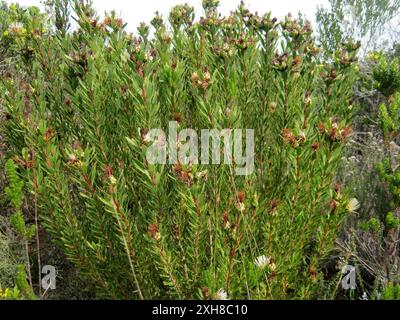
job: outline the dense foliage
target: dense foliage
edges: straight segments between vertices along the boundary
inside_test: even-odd
[[[321,60],[320,49],[314,45],[310,23],[287,16],[281,23],[267,14],[260,16],[251,13],[242,5],[230,17],[220,18],[217,9],[218,1],[204,1],[205,16],[195,23],[193,9],[187,5],[173,7],[169,17],[169,28],[158,15],[153,20],[154,38],[149,38],[149,26],[141,24],[138,38],[124,32],[124,23],[114,15],[107,16],[102,23],[88,4],[75,2],[74,8],[79,24],[77,31],[44,38],[36,44],[30,60],[31,69],[26,77],[8,77],[2,82],[4,103],[9,115],[5,132],[28,188],[35,198],[44,224],[51,235],[83,274],[96,285],[100,296],[115,298],[213,298],[223,297],[259,299],[270,298],[313,298],[323,284],[322,261],[332,249],[345,213],[357,209],[357,201],[348,199],[334,181],[336,167],[350,132],[352,82],[356,79],[352,65],[357,48],[353,43],[337,50],[331,64]],[[235,176],[236,165],[206,165],[202,164],[150,165],[145,156],[150,144],[147,132],[153,128],[168,129],[168,122],[176,120],[180,128],[206,129],[255,129],[255,172],[247,176]]]
[[[47,3],[46,15],[34,7],[0,4],[0,109],[1,113],[0,162],[4,167],[4,177],[0,176],[2,217],[0,229],[0,299],[30,299],[43,298],[41,269],[58,248],[73,265],[89,290],[96,289],[87,297],[125,299],[328,299],[344,295],[349,298],[399,299],[400,177],[398,159],[400,88],[400,71],[396,48],[390,53],[373,52],[358,64],[359,47],[365,54],[378,33],[393,20],[400,4],[399,0],[331,1],[331,11],[320,8],[317,15],[318,33],[314,34],[310,23],[301,16],[288,15],[280,21],[270,13],[260,15],[249,11],[243,3],[226,18],[218,13],[218,0],[203,0],[204,15],[196,19],[194,9],[186,4],[173,7],[166,22],[158,12],[149,26],[142,22],[136,35],[127,33],[125,23],[113,12],[101,18],[88,1],[53,0]],[[221,152],[220,160],[208,164],[190,142],[200,137],[203,129],[213,130],[212,148],[206,149],[205,156]],[[357,270],[357,290],[341,291],[342,266],[353,264]],[[241,157],[226,155],[232,150],[251,155],[252,147],[248,129],[254,129],[254,156],[247,159],[245,175],[238,175],[243,166]],[[165,164],[155,163],[147,157],[156,148],[166,153]],[[167,133],[154,135],[153,129],[161,129]],[[175,161],[174,153],[188,157]],[[203,152],[202,140],[195,143]],[[352,35],[363,41],[352,41]]]

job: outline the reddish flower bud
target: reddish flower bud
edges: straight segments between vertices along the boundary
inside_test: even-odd
[[[337,203],[333,198],[331,201],[330,199],[329,206],[332,212],[335,212],[337,208]]]
[[[241,191],[240,190],[237,194],[237,198],[240,203],[243,203],[245,199],[245,193]]]
[[[320,147],[319,143],[317,142],[316,142],[312,144],[312,149],[315,151],[317,151]]]

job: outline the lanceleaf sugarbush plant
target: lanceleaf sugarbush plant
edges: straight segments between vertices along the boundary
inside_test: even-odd
[[[320,50],[314,43],[310,23],[288,16],[280,23],[269,14],[260,16],[249,12],[242,3],[229,17],[220,17],[217,1],[203,1],[205,15],[195,22],[194,9],[187,4],[173,7],[167,24],[159,14],[151,22],[154,32],[145,24],[140,24],[137,37],[126,33],[123,21],[111,13],[102,22],[88,3],[75,2],[74,9],[78,26],[76,31],[56,34],[38,41],[32,60],[32,72],[29,78],[19,82],[11,77],[3,80],[3,103],[9,118],[4,133],[13,148],[13,157],[26,181],[27,190],[37,195],[41,221],[68,257],[97,288],[99,297],[138,299],[168,298],[187,299],[294,299],[319,298],[324,287],[323,262],[332,249],[346,212],[357,210],[357,200],[350,201],[334,181],[336,167],[351,130],[352,104],[350,100],[355,73],[353,63],[358,45],[352,44],[338,49],[329,62],[321,60]],[[178,133],[183,129],[255,129],[255,171],[245,177],[236,175],[237,164],[208,165],[194,162],[160,165],[148,163],[146,153],[154,144],[148,130],[159,127],[167,133],[170,121],[178,122]],[[185,140],[177,148],[184,148]],[[162,145],[169,141],[156,141]]]

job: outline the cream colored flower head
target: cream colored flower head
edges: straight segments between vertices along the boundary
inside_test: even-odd
[[[259,269],[264,270],[266,268],[270,265],[271,258],[264,255],[260,256],[255,259],[255,264]]]
[[[228,296],[227,292],[223,289],[221,289],[223,288],[219,289],[215,296],[216,300],[228,300]]]
[[[272,261],[269,265],[269,268],[273,273],[276,269],[276,264],[273,262]]]
[[[14,22],[16,23],[12,23],[9,27],[9,32],[15,34],[22,33],[24,29],[24,25],[20,22]]]
[[[347,207],[346,207],[349,212],[352,213],[356,213],[356,211],[360,208],[360,204],[358,200],[354,198],[352,199],[348,202]]]
[[[116,185],[117,181],[117,180],[112,174],[109,178],[110,182],[112,185]]]
[[[148,133],[144,136],[143,141],[145,143],[150,143],[154,141],[152,140],[151,137],[150,133]]]

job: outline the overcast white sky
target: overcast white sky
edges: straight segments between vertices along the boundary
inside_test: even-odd
[[[97,9],[99,14],[102,14],[106,11],[110,11],[114,9],[128,24],[128,29],[134,31],[140,22],[144,21],[148,24],[153,17],[155,12],[158,11],[166,17],[170,9],[173,5],[187,3],[195,7],[197,11],[197,15],[202,12],[201,5],[202,0],[132,0],[93,0],[94,5]],[[290,12],[296,15],[300,11],[306,15],[311,21],[315,21],[315,13],[318,5],[326,5],[329,0],[248,0],[244,1],[251,11],[257,11],[260,13],[271,11],[273,15],[279,18]],[[241,0],[220,0],[222,13],[227,14],[238,6]],[[7,3],[17,2],[22,5],[32,5],[41,6],[41,0],[6,0]]]

